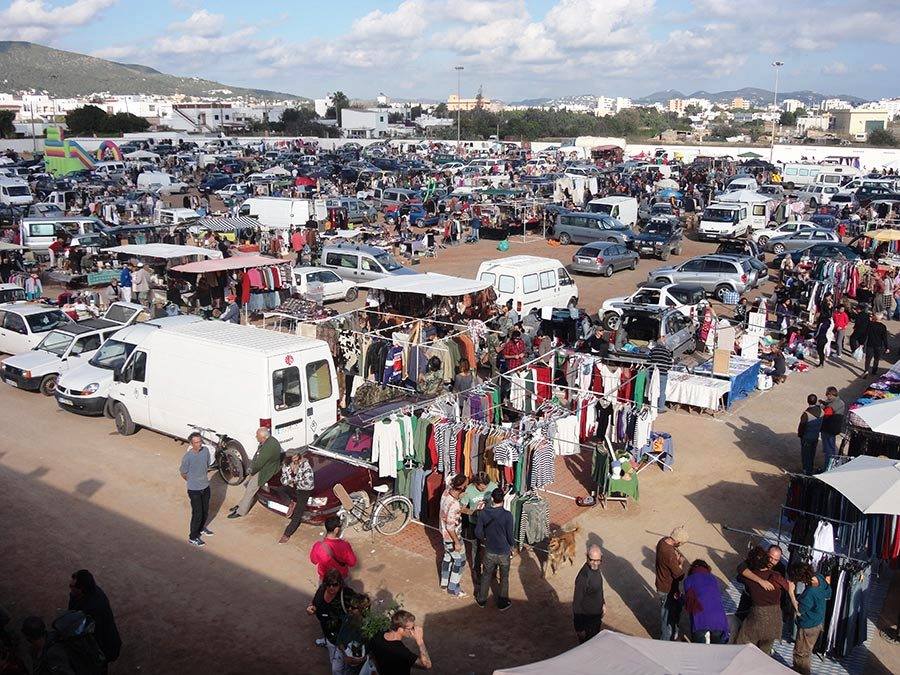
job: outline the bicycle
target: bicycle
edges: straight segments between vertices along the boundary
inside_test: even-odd
[[[366,493],[356,493],[351,497],[341,483],[334,485],[333,491],[341,503],[341,508],[338,512],[343,527],[359,523],[365,531],[374,530],[383,535],[388,536],[396,535],[405,528],[412,519],[413,505],[410,499],[401,495],[388,495],[389,487],[385,485],[372,486],[378,496],[370,508]]]
[[[211,429],[191,424],[187,425],[199,434],[204,441],[213,446],[214,450],[213,460],[209,467],[209,471],[218,470],[219,474],[225,483],[229,485],[239,485],[244,482],[247,475],[246,468],[248,464],[243,448],[239,442]],[[219,440],[214,440],[205,434],[214,434]]]

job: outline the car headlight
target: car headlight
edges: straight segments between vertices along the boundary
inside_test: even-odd
[[[85,387],[80,393],[82,395],[89,395],[97,392],[99,388],[99,383],[91,383]]]
[[[317,507],[321,508],[327,505],[328,499],[327,497],[309,497],[307,503],[308,506]]]

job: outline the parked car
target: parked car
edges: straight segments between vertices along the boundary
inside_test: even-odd
[[[298,293],[304,297],[311,295],[311,285],[320,284],[322,291],[323,301],[344,301],[353,302],[358,296],[358,288],[354,282],[341,278],[332,270],[320,267],[304,266],[306,267],[296,267],[292,270],[294,285]]]
[[[222,198],[238,198],[243,197],[249,194],[249,190],[246,184],[231,183],[220,189],[215,190],[216,195]]]
[[[56,308],[43,305],[28,303],[9,303],[0,306],[0,352],[14,355],[23,353],[31,350],[44,338],[45,334],[54,329],[71,322],[70,318],[63,312]]]
[[[755,242],[750,239],[740,240],[725,240],[720,242],[715,251],[716,254],[735,254],[744,255],[764,261],[765,257],[764,252]]]
[[[649,358],[649,350],[652,343],[662,342],[672,353],[676,360],[686,354],[694,351],[696,347],[694,324],[689,318],[676,309],[647,305],[623,305],[616,332],[616,337],[611,350],[619,359],[637,362],[646,362]]]
[[[706,293],[721,301],[726,292],[733,291],[741,294],[749,288],[751,283],[751,276],[740,261],[713,255],[693,258],[677,266],[657,268],[649,273],[647,280],[653,282],[676,283],[702,286]]]
[[[631,305],[644,305],[676,309],[689,318],[696,318],[699,308],[707,304],[705,290],[700,285],[672,284],[657,282],[649,282],[641,285],[635,292],[628,296],[607,299],[602,304],[597,316],[607,330],[614,330],[618,328],[620,316],[624,307]]]
[[[419,273],[400,264],[389,252],[375,246],[347,244],[327,244],[323,248],[319,263],[323,267],[334,271],[339,277],[353,282],[370,281],[392,275],[406,275]]]
[[[662,216],[679,217],[674,207],[667,201],[663,201],[643,206],[638,211],[638,222],[645,223],[656,217]]]
[[[840,192],[840,187],[836,185],[820,184],[816,184],[807,187],[802,191],[797,194],[798,200],[807,204],[812,208],[816,208],[821,205],[827,205],[831,200],[832,196]]]
[[[832,196],[830,202],[830,206],[840,209],[847,207],[852,212],[857,210],[859,206],[857,199],[854,193],[850,191],[840,191]]]
[[[667,260],[670,254],[681,255],[683,240],[683,228],[679,218],[672,216],[656,216],[633,238],[632,245],[636,253],[657,257],[661,260]]]
[[[813,214],[808,217],[808,220],[812,223],[819,229],[830,229],[836,232],[840,221],[835,216],[827,214]]]
[[[730,258],[739,261],[750,276],[750,288],[757,288],[760,284],[768,279],[768,267],[764,261],[745,252],[741,251],[727,252],[729,251],[721,252],[718,251],[714,254],[720,257]]]
[[[770,238],[766,245],[766,250],[776,254],[780,254],[786,251],[805,248],[812,243],[819,243],[828,241],[835,242],[840,242],[840,239],[833,229],[804,229],[792,234]]]
[[[198,189],[201,193],[207,194],[216,192],[235,182],[233,177],[230,175],[222,173],[212,173],[207,175],[203,181],[199,184]]]
[[[0,304],[19,302],[24,302],[26,298],[24,289],[15,284],[9,283],[0,283]]]
[[[633,239],[634,234],[631,229],[615,218],[604,214],[568,211],[558,215],[552,234],[564,246],[573,243],[587,243],[597,241],[613,242],[628,245]]]
[[[785,236],[793,234],[803,229],[816,229],[816,224],[808,220],[802,221],[789,221],[775,227],[761,229],[753,232],[750,236],[751,241],[756,242],[760,248],[765,249],[767,243],[771,238]]]
[[[846,244],[830,242],[809,245],[805,248],[789,251],[777,256],[773,260],[773,265],[776,269],[780,267],[785,255],[790,255],[792,260],[795,265],[804,257],[815,259],[820,258],[842,258],[848,260],[857,260],[861,258],[859,252]]]
[[[622,244],[602,241],[590,243],[580,248],[573,257],[570,269],[574,272],[579,272],[591,274],[602,274],[607,277],[611,277],[615,271],[626,269],[635,270],[640,256]]]

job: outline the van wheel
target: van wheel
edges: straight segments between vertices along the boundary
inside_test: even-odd
[[[731,287],[725,284],[723,284],[716,287],[714,294],[715,298],[721,302],[724,302],[724,295],[732,290]]]
[[[817,203],[816,199],[812,198],[809,202],[809,207],[814,209],[817,208]]]
[[[789,191],[791,191],[795,188],[795,184],[792,182],[788,182],[783,184],[783,188]]]
[[[568,233],[562,232],[559,236],[558,240],[561,245],[568,245],[572,242],[571,237]]]
[[[608,278],[613,276],[614,270],[613,266],[612,265],[608,265],[603,271],[603,275]]]
[[[348,302],[354,302],[358,297],[358,289],[354,287],[348,290],[345,296],[345,300]]]
[[[58,377],[55,373],[44,377],[41,381],[39,391],[45,396],[51,396],[55,393]]]
[[[218,471],[223,480],[229,485],[238,485],[242,483],[246,477],[249,461],[243,447],[239,442],[232,439],[227,441],[220,456],[218,464]]]
[[[120,435],[127,436],[133,435],[138,430],[124,404],[120,403],[116,403],[113,407],[116,430]]]
[[[785,252],[786,249],[783,243],[776,243],[773,247],[773,252],[777,255],[779,255]]]
[[[102,413],[103,417],[110,419],[114,419],[114,410],[113,412],[114,403],[108,397],[104,404]]]

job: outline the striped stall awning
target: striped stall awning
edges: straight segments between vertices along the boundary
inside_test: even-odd
[[[215,232],[234,232],[241,229],[257,229],[259,226],[259,221],[255,219],[246,217],[203,217],[193,225],[199,230],[207,230]]]

